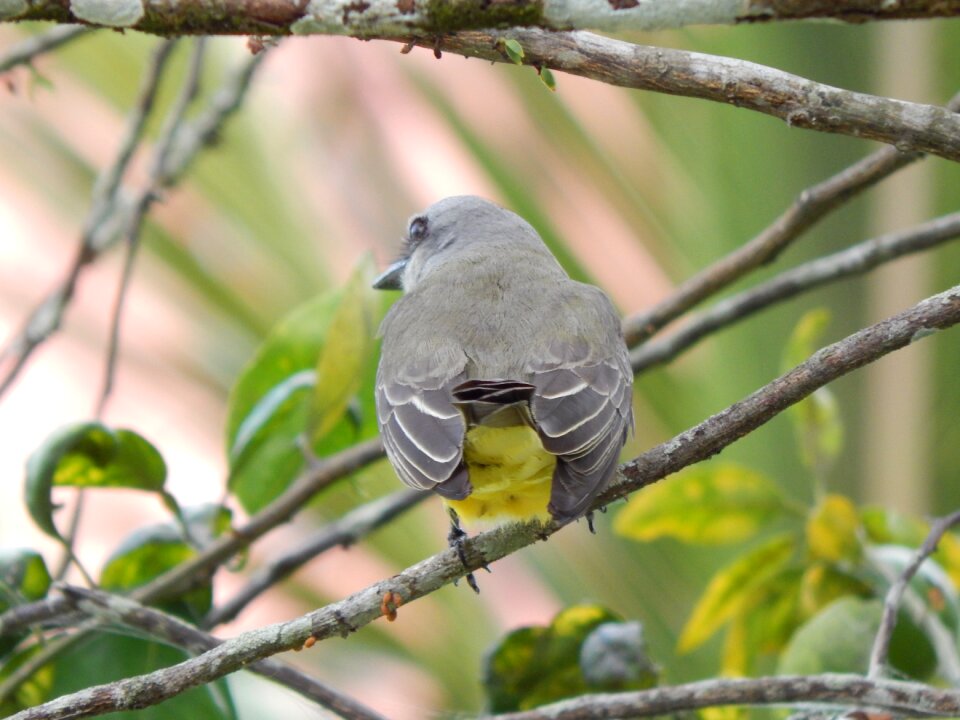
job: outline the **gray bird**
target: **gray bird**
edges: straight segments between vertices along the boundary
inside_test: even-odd
[[[598,288],[570,279],[529,223],[513,213],[474,195],[444,198],[410,220],[401,257],[376,280],[374,288],[404,290],[381,324],[383,343],[376,384],[377,415],[387,455],[401,480],[410,487],[436,491],[454,511],[453,520],[500,522],[536,518],[567,522],[582,516],[615,472],[620,452],[632,427],[632,374],[618,316],[607,296]]]

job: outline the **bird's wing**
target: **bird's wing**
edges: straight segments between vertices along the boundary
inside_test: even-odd
[[[466,471],[462,467],[462,452],[465,424],[462,414],[451,402],[451,388],[464,380],[465,357],[462,362],[433,363],[428,357],[405,367],[405,372],[392,372],[381,367],[377,377],[375,396],[378,418],[387,455],[401,480],[410,487],[427,490],[436,490],[446,497],[461,499],[471,492]]]
[[[545,449],[559,458],[552,487],[549,511],[558,520],[571,520],[582,515],[612,475],[616,467],[620,451],[633,424],[631,399],[632,393],[632,375],[625,347],[612,358],[580,364],[573,358],[544,367],[534,374],[532,382],[536,388],[531,403],[534,420]],[[550,353],[555,357],[564,357],[564,351]]]

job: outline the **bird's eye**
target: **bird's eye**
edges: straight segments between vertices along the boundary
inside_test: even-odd
[[[423,216],[417,216],[410,221],[408,232],[408,239],[411,244],[416,244],[422,240],[426,234],[428,225],[427,217]]]

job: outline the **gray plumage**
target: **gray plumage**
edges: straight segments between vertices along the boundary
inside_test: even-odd
[[[462,457],[464,437],[470,423],[529,424],[539,435],[545,449],[558,457],[548,510],[555,519],[566,521],[581,516],[612,476],[632,422],[632,374],[617,314],[606,295],[597,288],[570,279],[531,226],[517,215],[473,195],[446,198],[411,219],[402,257],[378,279],[376,287],[404,289],[405,293],[393,306],[381,325],[383,344],[376,385],[377,413],[387,454],[402,481],[411,487],[434,490],[449,499],[463,499],[472,491]]]

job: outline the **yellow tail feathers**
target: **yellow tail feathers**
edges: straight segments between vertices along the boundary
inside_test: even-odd
[[[491,427],[479,425],[466,432],[463,455],[473,489],[472,494],[463,500],[445,500],[446,504],[454,509],[465,523],[488,523],[495,524],[510,521],[536,519],[547,520],[550,516],[547,510],[556,458],[544,449],[536,432],[528,426]]]

